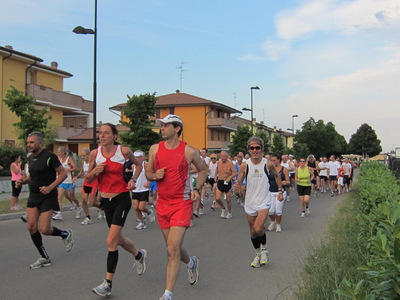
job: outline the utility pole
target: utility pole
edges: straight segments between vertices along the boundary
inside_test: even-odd
[[[187,71],[189,70],[184,70],[183,68],[183,64],[187,64],[189,62],[181,62],[180,66],[175,68],[180,69],[180,92],[182,92],[182,81],[183,77],[182,73],[186,71]]]

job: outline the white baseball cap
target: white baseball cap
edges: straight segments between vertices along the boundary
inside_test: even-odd
[[[144,156],[144,152],[140,150],[136,150],[134,153],[135,158],[136,157],[139,157]]]
[[[171,123],[178,123],[181,127],[183,124],[183,123],[180,117],[176,115],[172,114],[170,114],[168,115],[162,119],[158,119],[156,122],[157,127],[158,126],[161,126],[162,123],[166,124]]]

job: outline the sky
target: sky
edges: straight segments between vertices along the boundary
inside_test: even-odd
[[[97,51],[98,121],[118,123],[119,117],[109,111],[109,107],[126,102],[128,96],[155,92],[158,96],[173,93],[177,90],[239,109],[251,106],[251,87],[258,86],[261,90],[253,90],[253,112],[257,121],[286,130],[291,129],[293,119],[297,130],[310,118],[334,123],[337,131],[348,140],[362,124],[368,123],[376,132],[384,152],[400,146],[400,135],[396,130],[400,125],[400,0],[245,0],[241,1],[221,0],[157,0],[98,0]],[[93,35],[77,35],[71,31],[78,25],[94,29],[94,0],[40,0],[0,0],[0,46],[12,45],[14,50],[41,57],[47,65],[57,60],[59,68],[73,74],[72,78],[64,79],[64,90],[93,100]],[[244,112],[242,116],[250,120],[250,112]]]

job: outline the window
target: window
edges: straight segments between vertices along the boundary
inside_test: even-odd
[[[156,111],[156,118],[158,119],[162,118],[160,116],[160,108],[157,108]]]
[[[174,110],[175,108],[174,107],[170,107],[169,110],[169,114],[175,114]]]

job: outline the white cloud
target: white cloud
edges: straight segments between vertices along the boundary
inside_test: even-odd
[[[346,2],[335,0],[314,0],[296,9],[284,11],[277,15],[275,22],[277,30],[277,35],[284,40],[292,40],[311,33],[321,31],[334,31],[343,34],[350,34],[367,29],[378,29],[394,23],[400,24],[400,4],[398,0],[358,0],[350,2]]]
[[[250,61],[265,60],[265,57],[263,56],[258,55],[250,53],[245,55],[244,55],[238,58],[239,60],[246,61]]]
[[[269,59],[275,61],[280,59],[284,53],[290,49],[290,45],[289,42],[280,40],[276,40],[269,38],[264,42],[264,43],[262,48]]]

